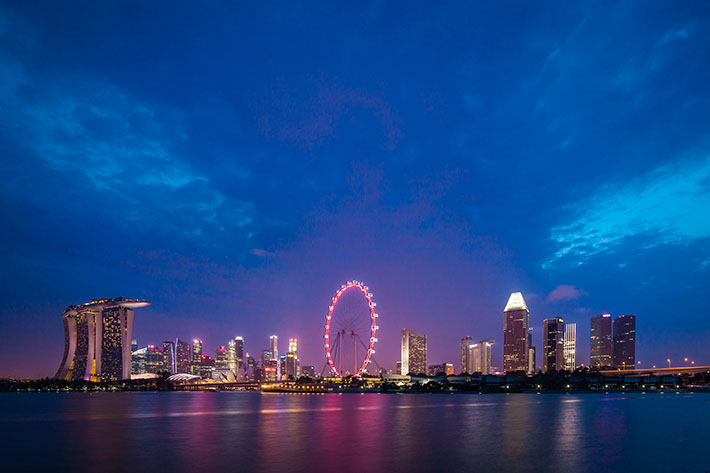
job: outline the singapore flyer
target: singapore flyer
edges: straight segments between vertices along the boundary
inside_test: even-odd
[[[376,312],[376,304],[367,286],[357,281],[349,281],[338,289],[330,304],[326,318],[324,340],[324,347],[328,366],[335,377],[353,376],[358,377],[368,373],[368,367],[373,360],[375,342],[377,342],[376,333],[378,329],[377,321],[379,316]]]

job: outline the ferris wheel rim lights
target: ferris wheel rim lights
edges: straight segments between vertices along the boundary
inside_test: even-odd
[[[367,301],[370,313],[370,331],[369,344],[366,355],[361,366],[353,376],[360,377],[370,363],[372,356],[375,352],[374,347],[377,341],[376,332],[379,328],[377,324],[377,320],[379,316],[375,311],[376,304],[373,300],[373,294],[369,292],[369,288],[361,282],[352,280],[348,282],[340,287],[336,292],[335,296],[331,299],[331,303],[326,317],[325,332],[324,337],[325,341],[324,345],[327,362],[336,377],[342,377],[342,373],[336,368],[332,356],[330,344],[330,331],[333,312],[341,296],[347,291],[351,289],[357,289],[363,294]]]

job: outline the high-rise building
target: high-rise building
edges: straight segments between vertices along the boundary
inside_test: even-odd
[[[401,372],[406,375],[410,373],[419,374],[425,374],[427,370],[427,336],[407,329],[402,329],[401,358]]]
[[[546,372],[550,370],[561,370],[564,365],[563,347],[564,343],[564,323],[563,318],[557,318],[544,319],[543,330],[543,370]]]
[[[473,369],[471,373],[491,374],[491,348],[495,341],[491,340],[484,340],[471,346],[472,350],[472,357]]]
[[[298,342],[297,338],[289,338],[289,350],[286,355],[286,379],[289,376],[293,376],[296,380],[300,375],[300,361],[298,357]]]
[[[245,366],[244,342],[244,337],[238,336],[234,338],[235,346],[237,369]]]
[[[285,355],[285,379],[297,379],[299,375],[298,370],[298,364],[297,366],[298,361],[294,353],[290,351]]]
[[[215,359],[204,354],[200,356],[200,362],[193,362],[193,374],[199,376],[203,378],[208,379],[212,378],[212,372],[215,367]]]
[[[233,373],[237,373],[238,369],[238,366],[236,352],[236,339],[230,339],[228,343],[227,350],[227,365],[228,369],[232,371]]]
[[[595,367],[613,367],[613,362],[612,324],[612,319],[611,315],[607,313],[591,317],[590,330],[590,366]]]
[[[576,323],[570,323],[565,325],[564,337],[563,342],[563,347],[564,369],[570,371],[574,371],[576,368]]]
[[[175,350],[176,370],[178,373],[182,373],[186,374],[191,372],[191,348],[189,343],[179,339],[176,339],[175,346]]]
[[[401,375],[402,373],[402,364],[401,360],[397,360],[395,366],[395,374],[397,374]]]
[[[528,373],[533,374],[536,372],[536,350],[533,344],[532,328],[530,328],[528,332]]]
[[[164,355],[162,350],[157,348],[153,344],[149,344],[146,351],[145,366],[145,372],[150,373],[157,374],[165,370],[164,363]]]
[[[280,373],[278,380],[279,379],[283,380],[287,379],[286,368],[286,362],[287,356],[288,355],[284,354],[280,356],[278,362],[279,368],[278,373]]]
[[[228,351],[224,346],[220,346],[216,351],[214,361],[215,359],[215,368],[220,369],[228,369]]]
[[[256,360],[247,353],[245,355],[245,363],[246,373],[247,379],[251,380],[255,380],[255,372],[258,366]]]
[[[635,315],[621,315],[613,320],[613,359],[614,367],[624,369],[635,368],[635,342],[636,338]]]
[[[279,380],[281,379],[281,364],[279,363],[278,344],[278,338],[275,334],[270,337],[270,347],[269,349],[271,353],[272,359],[275,363],[276,369],[276,379]]]
[[[138,349],[132,352],[131,359],[131,375],[134,375],[147,373],[146,365],[147,357],[147,347],[143,347],[145,348]]]
[[[513,371],[527,371],[529,367],[528,359],[529,353],[528,349],[529,311],[521,292],[517,292],[511,294],[504,310],[504,371],[508,372]]]
[[[272,359],[277,359],[279,358],[278,351],[278,338],[276,335],[272,335],[271,337],[270,335],[270,346],[269,348],[272,355]]]
[[[150,302],[120,297],[115,299],[100,299],[76,306],[69,306],[62,315],[65,335],[65,348],[63,358],[55,376],[57,379],[75,380],[107,381],[131,378],[131,346],[133,329],[134,309],[150,305]]]
[[[163,341],[163,361],[164,369],[172,374],[176,373],[176,363],[175,342],[171,341]]]
[[[277,360],[271,359],[266,362],[263,366],[262,371],[263,369],[263,381],[272,382],[278,380],[277,375],[279,371],[278,367],[279,363]]]
[[[192,375],[199,375],[202,371],[201,372],[202,362],[202,341],[199,339],[194,339],[192,346],[191,371]]]
[[[472,365],[469,354],[469,347],[473,344],[473,340],[471,336],[466,336],[461,339],[461,373],[472,373]]]

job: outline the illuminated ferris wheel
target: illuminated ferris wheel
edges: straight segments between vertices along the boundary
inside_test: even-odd
[[[368,288],[358,281],[350,281],[341,286],[332,299],[326,318],[324,340],[324,346],[328,365],[334,376],[338,377],[349,376],[360,376],[368,371],[368,365],[373,361],[374,347],[377,340],[376,336],[378,315],[375,310],[376,305]]]

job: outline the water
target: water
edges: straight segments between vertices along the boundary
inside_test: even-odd
[[[125,471],[134,473],[152,471],[366,472],[499,471],[599,472],[632,471],[710,471],[710,394],[485,394],[350,394],[304,395],[237,392],[160,392],[152,393],[0,393],[0,441],[3,471],[32,470],[61,471]]]

